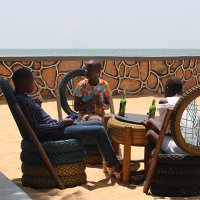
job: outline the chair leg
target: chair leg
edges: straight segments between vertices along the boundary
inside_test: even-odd
[[[57,107],[58,115],[58,119],[59,121],[63,119],[62,117],[62,113],[61,104],[59,90],[57,90],[55,91],[56,95]]]
[[[107,116],[105,115],[103,119],[103,123],[104,127],[106,130],[107,132],[107,125],[108,121],[111,117],[112,116]],[[103,158],[103,173],[106,173],[107,171],[106,165],[104,157]]]
[[[114,107],[113,99],[111,95],[110,98],[110,110],[112,114],[115,114]]]
[[[168,108],[163,124],[159,135],[158,141],[157,141],[153,157],[151,164],[149,168],[148,173],[146,178],[146,182],[144,186],[143,192],[146,193],[148,192],[150,186],[150,182],[152,177],[155,170],[155,169],[157,162],[160,151],[165,135],[169,122],[173,109],[174,108]]]
[[[124,152],[123,169],[123,182],[128,183],[129,183],[130,179],[130,166],[131,150],[131,135],[132,127],[125,127],[124,145]]]

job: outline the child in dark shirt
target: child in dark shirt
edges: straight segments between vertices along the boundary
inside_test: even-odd
[[[26,93],[31,93],[34,88],[34,77],[30,71],[23,69],[18,69],[13,75],[13,80],[15,87],[15,95],[19,103],[21,109],[36,135],[40,141],[51,141],[71,139],[86,139],[91,138],[95,139],[107,163],[107,166],[113,167],[113,171],[117,179],[121,179],[122,166],[116,156],[114,152],[106,131],[101,122],[96,120],[84,122],[74,122],[74,119],[68,118],[58,121],[50,117],[41,107],[42,100],[41,97],[36,98],[33,100],[26,95]],[[131,171],[135,171],[140,167],[136,164],[131,166]]]

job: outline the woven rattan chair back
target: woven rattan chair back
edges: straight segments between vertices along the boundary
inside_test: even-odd
[[[73,93],[77,84],[79,81],[84,79],[85,74],[85,70],[83,69],[77,69],[75,70],[69,71],[62,79],[59,86],[60,100],[62,109],[69,115],[77,112],[73,109],[74,107],[74,98]]]
[[[78,113],[74,110],[74,98],[73,93],[78,82],[79,82],[85,78],[85,69],[76,69],[67,73],[62,79],[59,86],[60,100],[62,109],[69,115],[74,113]],[[112,97],[110,99],[110,110],[114,115],[114,109]]]
[[[0,78],[0,86],[4,95],[6,99],[11,112],[16,123],[18,127],[20,133],[23,139],[29,139],[30,137],[23,124],[17,114],[13,107],[14,104],[17,103],[19,105],[16,98],[15,99],[14,90],[12,87],[9,82],[2,78],[1,80]]]
[[[177,145],[181,149],[185,152],[192,155],[200,156],[200,129],[199,124],[200,120],[199,115],[199,107],[198,102],[200,94],[200,86],[195,86],[182,95],[178,102],[176,104],[173,110],[171,117],[171,133],[173,138]],[[184,117],[183,118],[183,114],[186,110],[188,114]],[[183,122],[184,120],[184,125],[180,123],[182,119]]]

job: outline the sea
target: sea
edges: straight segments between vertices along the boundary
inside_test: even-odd
[[[21,57],[28,56],[110,56],[129,57],[139,57],[170,56],[200,56],[200,49],[0,49],[0,57],[8,57],[17,56]]]

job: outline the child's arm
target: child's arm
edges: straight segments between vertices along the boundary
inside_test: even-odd
[[[103,93],[104,99],[104,101],[98,101],[96,105],[99,107],[104,108],[102,109],[106,110],[110,108],[110,100],[111,90],[109,85],[105,80],[106,88]]]
[[[100,103],[100,96],[98,95],[94,95],[92,99],[91,99],[86,102],[82,102],[82,97],[75,96],[74,103],[74,110],[76,111],[80,111],[84,110],[84,109],[89,107],[89,106],[94,104],[98,104],[99,101]]]
[[[88,107],[94,103],[94,98],[86,102],[82,102],[82,97],[75,96],[74,103],[74,110],[78,112],[79,111],[81,111]]]
[[[110,97],[105,97],[105,103],[101,101],[99,102],[99,106],[98,103],[96,105],[106,110],[110,108]]]
[[[147,126],[152,126],[154,130],[155,129],[159,131],[160,131],[158,124],[154,119],[150,118],[151,119],[145,120],[140,121],[141,125],[142,123],[143,125],[149,127]]]
[[[159,103],[159,104],[163,104],[168,103],[167,99],[165,98],[164,98],[160,100]]]
[[[41,107],[41,105],[43,102],[43,100],[41,96],[40,95],[34,98],[30,98]]]

